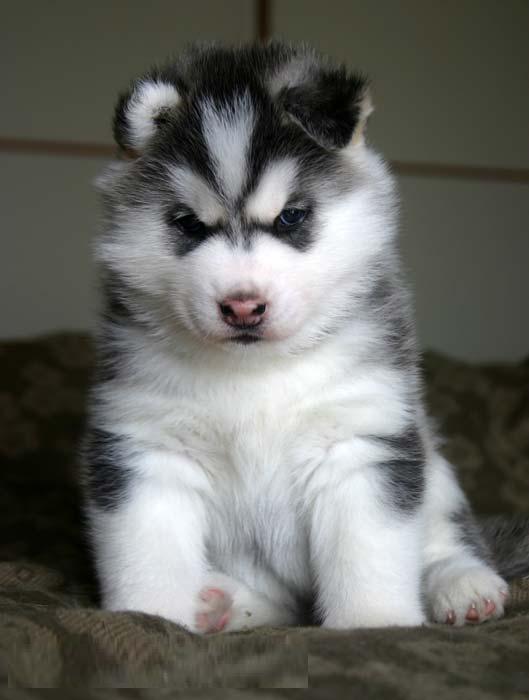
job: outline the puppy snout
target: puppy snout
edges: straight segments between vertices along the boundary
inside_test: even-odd
[[[229,298],[224,299],[219,303],[219,307],[222,319],[229,325],[236,327],[256,326],[262,322],[267,308],[267,302],[262,298],[255,296],[250,297],[240,296],[234,296]]]

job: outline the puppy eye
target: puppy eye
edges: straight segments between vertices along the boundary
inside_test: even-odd
[[[184,233],[191,236],[198,237],[205,235],[207,231],[207,228],[205,224],[193,214],[175,214],[170,219],[170,224],[179,228]]]
[[[290,228],[294,227],[302,223],[306,217],[307,212],[304,210],[296,208],[284,208],[276,219],[276,226],[281,229]]]

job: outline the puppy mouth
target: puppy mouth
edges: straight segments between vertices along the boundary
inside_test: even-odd
[[[244,332],[237,335],[231,336],[225,340],[229,342],[244,345],[249,345],[261,341],[262,337],[258,335],[249,333],[244,333]]]

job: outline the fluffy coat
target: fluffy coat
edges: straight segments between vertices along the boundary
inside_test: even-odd
[[[451,467],[440,454],[424,409],[410,300],[401,274],[397,246],[397,201],[393,179],[382,159],[365,143],[365,124],[372,108],[366,78],[337,67],[305,47],[272,44],[265,47],[192,47],[171,63],[135,81],[116,106],[115,135],[123,155],[99,179],[106,219],[95,249],[103,295],[98,338],[99,356],[83,453],[87,510],[104,607],[157,613],[199,633],[312,620],[333,628],[421,624],[428,620],[460,624],[501,616],[509,587],[498,573]]]

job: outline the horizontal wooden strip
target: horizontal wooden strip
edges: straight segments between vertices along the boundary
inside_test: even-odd
[[[398,175],[439,178],[462,179],[496,182],[529,184],[529,169],[523,168],[507,168],[435,163],[404,161],[390,161],[391,167]]]
[[[474,166],[465,165],[404,161],[397,160],[389,162],[396,175],[409,176],[476,180],[481,181],[529,184],[529,169]],[[111,144],[24,139],[14,139],[0,138],[0,152],[19,153],[34,155],[42,154],[60,156],[104,158],[112,158],[117,154],[117,148]]]
[[[111,144],[46,140],[7,138],[0,138],[0,152],[21,153],[35,155],[41,154],[46,155],[103,158],[111,158],[115,156],[117,152],[117,147]]]

